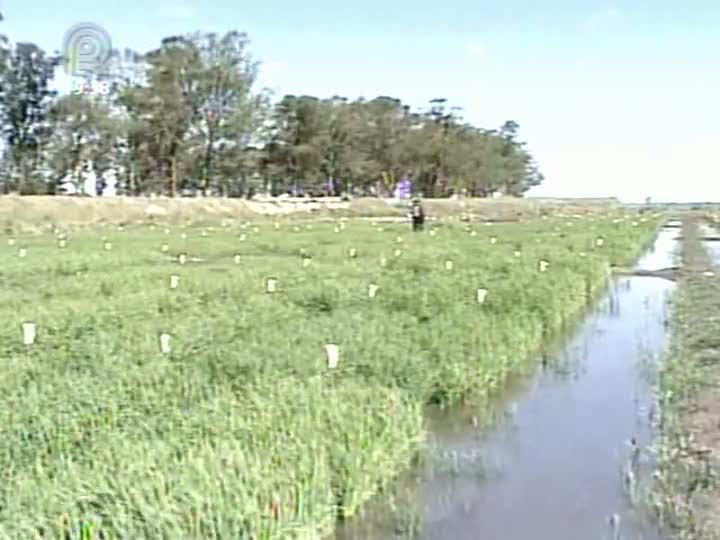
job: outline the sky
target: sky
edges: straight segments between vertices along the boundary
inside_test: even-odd
[[[429,2],[424,0],[309,1],[177,0],[138,1],[42,0],[0,0],[0,10],[5,18],[0,28],[12,41],[31,41],[50,51],[60,51],[64,32],[76,22],[92,22],[105,27],[115,48],[144,52],[158,46],[162,37],[193,32],[238,30],[249,34],[251,55],[261,62],[259,85],[273,89],[279,97],[285,93],[372,98],[382,94],[398,98],[415,107],[425,107],[432,98],[448,98],[449,105],[462,107],[465,120],[481,127],[494,128],[511,119],[520,124],[519,134],[538,163],[547,181],[529,194],[546,197],[617,197],[629,203],[651,197],[656,201],[720,201],[720,182],[716,170],[716,155],[720,149],[720,33],[720,1],[633,0],[612,2],[589,0],[450,0]]]

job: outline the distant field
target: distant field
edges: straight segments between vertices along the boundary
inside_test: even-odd
[[[349,516],[381,486],[408,465],[424,436],[423,407],[430,402],[482,401],[502,389],[509,375],[526,369],[530,352],[582,308],[607,279],[611,265],[627,265],[656,231],[660,218],[607,209],[603,213],[559,214],[491,225],[436,221],[433,233],[411,233],[405,224],[374,225],[370,220],[322,221],[300,220],[237,222],[221,226],[132,226],[8,235],[3,239],[0,300],[2,357],[0,398],[0,538],[33,539],[41,528],[50,539],[84,521],[104,531],[104,538],[261,538],[265,539],[318,538],[331,531],[338,509]],[[23,345],[21,324],[36,323],[36,343]],[[324,345],[339,345],[339,366],[329,369]],[[171,353],[161,353],[158,340],[164,332],[171,337]],[[277,291],[267,293],[267,278],[277,279]],[[176,290],[170,288],[171,275],[180,277]],[[29,202],[35,213],[47,202]],[[369,298],[369,285],[377,285],[376,297]],[[478,302],[478,288],[486,291],[483,303]],[[62,213],[45,216],[62,222]]]

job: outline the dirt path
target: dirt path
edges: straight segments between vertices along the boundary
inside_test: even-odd
[[[720,539],[720,487],[717,481],[717,474],[720,469],[720,274],[712,271],[713,263],[700,235],[699,218],[690,217],[684,220],[682,251],[683,269],[678,275],[678,291],[674,302],[673,349],[664,369],[662,384],[664,408],[664,437],[661,459],[662,465],[660,479],[664,510],[668,518],[679,527],[679,538],[696,539]]]

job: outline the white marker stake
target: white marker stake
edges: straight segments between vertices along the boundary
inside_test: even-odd
[[[169,250],[169,246],[166,244],[162,244],[161,247],[161,252],[165,253]]]
[[[378,227],[377,230],[379,232],[383,232],[384,230],[384,228],[382,227]]]
[[[448,271],[453,269],[453,263],[451,260],[447,260],[446,262],[445,260],[445,269],[448,270]]]
[[[337,368],[339,361],[339,347],[335,344],[326,344],[325,347],[327,357],[328,367],[329,369],[333,369]]]
[[[65,248],[66,246],[66,241],[63,239],[62,239],[58,241],[58,247],[61,248]]]
[[[234,263],[236,264],[240,264],[241,258],[239,254],[236,254],[234,257]]]
[[[374,298],[379,288],[378,285],[374,284],[370,284],[368,288],[368,294],[369,298]]]
[[[336,226],[334,229],[335,234],[336,233],[339,233],[340,232],[340,228]]]
[[[430,234],[431,236],[435,236],[436,232],[433,228],[431,231],[430,229]]]
[[[545,272],[549,264],[547,261],[541,260],[539,263],[539,268],[540,272]]]
[[[203,237],[207,237],[208,236],[207,232],[203,230],[201,233],[202,238]]]
[[[280,226],[281,225],[277,222],[275,222],[274,226],[276,230],[279,230]]]
[[[180,255],[179,253],[178,260],[179,264],[183,265],[186,263],[187,259],[187,255],[183,253],[181,253]]]
[[[380,265],[383,267],[387,266],[387,259],[385,257],[381,257],[380,261]]]
[[[402,253],[400,249],[396,249],[394,252],[394,256],[397,257],[399,257],[401,254]]]
[[[355,248],[350,248],[348,252],[349,257],[353,258],[357,256],[357,252]]]
[[[519,251],[514,251],[514,255],[515,257],[519,257],[521,256],[521,252]]]
[[[165,229],[164,232],[164,234],[168,235],[169,233],[170,235],[170,231],[169,229]]]
[[[178,287],[180,277],[177,275],[171,275],[170,278],[170,289],[174,289]]]
[[[23,344],[28,346],[34,344],[36,336],[36,325],[33,323],[22,323],[23,340]]]
[[[24,248],[21,248],[18,254],[20,258],[24,258],[26,256],[27,252],[28,251]]]
[[[477,289],[477,302],[481,304],[484,303],[486,296],[488,291],[485,289]]]
[[[108,251],[112,249],[112,244],[109,242],[105,242],[104,245],[104,249]]]
[[[260,232],[260,229],[257,227],[253,227],[252,231],[257,234],[258,233]]]
[[[497,240],[497,238],[493,236],[493,237],[490,238],[490,243],[492,244],[496,244]]]
[[[239,238],[240,241],[245,241],[247,237],[245,233],[242,233]]]
[[[402,237],[400,236],[399,235],[396,239],[397,244],[398,243],[402,243],[403,241]]]
[[[302,264],[304,268],[305,268],[309,267],[311,263],[311,259],[306,257],[302,259],[304,260],[303,261]]]
[[[10,246],[14,246],[16,242],[14,238],[10,238],[9,240],[8,238],[8,245]]]
[[[277,284],[277,280],[273,278],[268,278],[267,281],[267,292],[272,293],[276,292]]]
[[[169,354],[171,351],[171,336],[165,333],[161,333],[159,338],[160,342],[160,349],[163,354]]]
[[[181,233],[181,239],[186,240],[187,238],[187,234],[185,233]]]
[[[472,237],[476,237],[477,235],[477,231],[473,230],[470,232],[470,236]]]
[[[604,243],[604,239],[602,238],[598,238],[596,241],[596,246],[598,247],[602,247]]]

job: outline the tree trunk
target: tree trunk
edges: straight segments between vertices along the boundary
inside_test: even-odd
[[[203,185],[202,192],[203,196],[207,196],[207,193],[209,189],[210,179],[210,169],[212,161],[212,152],[214,141],[214,131],[211,127],[209,130],[209,136],[208,143],[205,150],[204,162],[203,181]]]
[[[176,156],[172,154],[168,161],[168,193],[169,197],[175,197],[176,194],[177,178]]]

